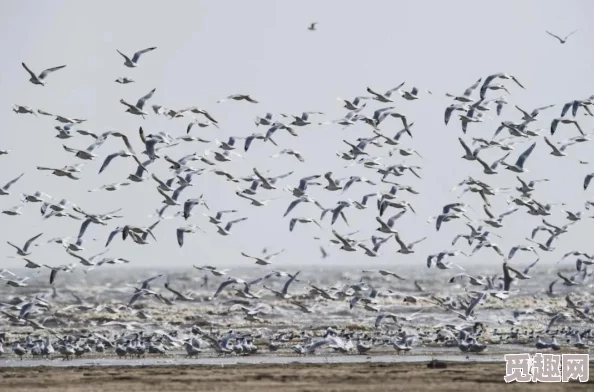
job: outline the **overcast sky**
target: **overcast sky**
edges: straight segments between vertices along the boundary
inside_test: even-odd
[[[428,235],[414,255],[401,256],[393,239],[383,246],[378,260],[359,253],[347,253],[327,244],[332,235],[328,219],[321,230],[313,225],[300,225],[289,234],[289,218],[281,217],[293,197],[287,192],[262,190],[257,199],[281,198],[262,209],[233,194],[237,186],[210,173],[195,178],[195,186],[182,192],[181,201],[204,194],[212,212],[224,209],[240,210],[224,219],[249,218],[233,227],[231,237],[221,237],[202,214],[206,209],[196,207],[194,218],[163,221],[155,230],[158,242],[143,246],[115,239],[108,254],[130,259],[135,266],[249,265],[239,252],[258,254],[265,246],[271,251],[287,249],[272,265],[276,267],[321,265],[319,246],[324,243],[331,256],[322,262],[332,266],[390,264],[394,270],[407,263],[424,269],[426,255],[450,248],[454,234],[468,231],[463,222],[448,223],[438,232],[426,220],[459,195],[448,191],[468,174],[485,180],[495,187],[517,187],[514,172],[485,177],[477,163],[464,161],[457,138],[462,135],[456,116],[446,128],[442,115],[450,100],[444,93],[460,94],[477,79],[499,71],[515,75],[526,89],[503,80],[511,94],[501,116],[470,126],[466,138],[491,137],[501,120],[520,121],[514,103],[527,110],[554,103],[531,128],[545,128],[551,140],[560,141],[578,134],[572,125],[561,125],[552,138],[548,131],[551,119],[558,115],[564,102],[594,95],[594,85],[591,17],[594,13],[594,3],[587,1],[313,1],[93,1],[4,2],[0,4],[0,42],[4,53],[0,71],[0,105],[4,114],[0,148],[13,150],[0,158],[2,184],[24,172],[24,177],[11,188],[11,195],[0,197],[1,209],[18,205],[21,192],[43,191],[58,199],[65,198],[94,214],[121,208],[125,217],[106,226],[92,225],[85,236],[85,256],[102,250],[110,230],[121,224],[150,225],[162,199],[151,180],[113,192],[87,192],[102,185],[122,181],[137,168],[132,158],[118,158],[100,175],[96,174],[105,156],[122,148],[121,140],[110,138],[98,151],[100,158],[87,164],[78,182],[34,170],[37,165],[56,167],[83,162],[64,150],[61,144],[85,149],[93,140],[80,135],[64,141],[56,138],[53,118],[11,113],[11,104],[26,105],[65,116],[89,119],[78,128],[99,132],[116,129],[129,135],[136,149],[142,151],[137,128],[142,125],[147,133],[167,132],[174,136],[184,135],[189,118],[170,120],[151,112],[146,120],[125,112],[120,98],[132,103],[155,87],[157,91],[147,105],[159,104],[177,110],[194,104],[206,109],[220,122],[220,128],[192,129],[192,134],[211,140],[267,131],[254,125],[254,118],[267,112],[298,114],[304,111],[324,111],[314,122],[335,120],[347,113],[336,97],[351,99],[366,94],[366,86],[383,92],[405,81],[405,90],[417,85],[421,99],[410,102],[397,97],[395,106],[413,122],[413,140],[404,136],[404,146],[417,149],[423,157],[387,157],[387,148],[368,147],[368,152],[388,165],[400,162],[421,166],[422,181],[409,174],[394,180],[417,188],[419,195],[401,194],[418,212],[405,215],[396,225],[406,243]],[[359,167],[350,167],[334,153],[348,148],[342,141],[372,136],[372,129],[362,122],[343,131],[339,125],[311,126],[298,129],[299,138],[280,130],[275,137],[279,147],[256,141],[243,159],[217,164],[237,176],[251,175],[254,167],[274,175],[295,171],[278,186],[296,186],[300,177],[332,171],[337,178],[358,175],[378,181],[378,173]],[[584,201],[592,197],[582,191],[583,176],[594,169],[577,161],[593,160],[591,143],[568,148],[569,157],[555,159],[541,137],[527,165],[526,180],[548,177],[552,181],[539,185],[534,197],[541,202],[565,202],[567,210],[583,210]],[[42,219],[38,204],[28,204],[22,216],[0,216],[2,238],[21,246],[31,236],[43,232],[40,244],[53,237],[76,236],[81,222],[65,218]],[[521,212],[506,218],[499,242],[507,253],[509,247],[522,243],[541,219]],[[559,251],[543,256],[542,262],[556,262],[563,252],[573,249],[589,251],[590,221],[583,221],[555,244]],[[360,228],[359,238],[369,238],[376,228],[376,209],[345,209],[351,227],[339,222],[334,227],[343,234]],[[309,194],[327,208],[344,199],[360,200],[363,194],[391,188],[378,182],[378,187],[356,183],[344,196],[314,186]],[[57,243],[34,249],[31,260],[54,265],[75,262]],[[67,64],[66,68],[48,76],[46,87],[32,85],[21,61],[38,73],[47,68]],[[173,158],[214,148],[215,144],[184,143],[166,152]],[[142,56],[139,68],[127,69],[116,49],[130,55],[152,45],[158,49]],[[193,222],[208,232],[188,235],[183,249],[176,244],[175,229]],[[478,195],[468,194],[462,198],[476,209],[468,214],[474,219],[485,218]],[[216,104],[216,100],[235,93],[251,94],[260,104],[232,101]],[[301,163],[291,157],[268,158],[283,147],[301,151],[307,162]],[[319,217],[319,208],[309,203],[298,206],[291,215]],[[502,260],[487,248],[474,257],[472,262],[493,263]],[[391,137],[401,128],[399,121],[390,117],[380,128]],[[576,29],[580,30],[563,45],[545,33],[545,29],[563,36]],[[508,209],[505,194],[493,199],[493,212],[500,213]],[[150,167],[162,179],[168,178],[168,165],[162,160]],[[593,120],[580,114],[578,118],[584,131],[591,131]],[[489,163],[504,154],[495,148],[483,154]],[[530,144],[521,144],[509,156],[514,160]],[[114,80],[125,75],[137,83],[118,85]],[[561,224],[565,219],[558,209],[549,220]],[[6,259],[4,267],[22,266],[22,260]],[[0,250],[6,256],[14,256],[14,250],[5,243]],[[366,114],[386,105],[370,101]],[[517,263],[528,263],[534,256],[520,255]],[[311,22],[318,22],[317,32],[306,29]]]

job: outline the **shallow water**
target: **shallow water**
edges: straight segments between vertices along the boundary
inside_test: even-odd
[[[536,349],[528,349],[523,345],[492,345],[484,352],[479,354],[469,353],[461,353],[457,348],[439,347],[416,347],[411,353],[403,354],[395,354],[393,348],[383,347],[375,347],[368,353],[363,355],[351,354],[330,354],[322,352],[305,356],[300,356],[286,351],[279,353],[264,352],[260,354],[248,355],[232,355],[223,357],[205,353],[193,358],[187,358],[184,351],[170,351],[167,356],[153,356],[149,354],[144,358],[118,358],[114,355],[101,355],[96,353],[86,354],[82,357],[64,361],[58,353],[51,359],[44,359],[25,357],[22,361],[14,357],[0,359],[0,367],[26,367],[49,366],[62,367],[77,366],[152,366],[221,365],[279,364],[284,365],[295,363],[357,363],[370,362],[374,363],[425,362],[434,359],[456,362],[498,362],[503,361],[503,355],[507,353],[536,352]]]
[[[310,364],[323,363],[349,364],[356,363],[393,363],[404,362],[408,363],[427,362],[433,359],[456,362],[498,362],[503,361],[503,355],[474,355],[470,356],[445,354],[433,356],[425,355],[376,355],[372,356],[360,355],[336,355],[332,356],[318,355],[301,357],[293,356],[273,356],[265,354],[251,356],[229,357],[208,357],[186,358],[182,356],[174,358],[117,359],[116,358],[76,359],[69,361],[64,361],[60,359],[50,360],[43,360],[25,359],[21,361],[16,359],[9,359],[0,361],[0,367],[35,367],[40,366],[61,367],[108,366],[211,366],[267,364],[289,365],[296,363]]]

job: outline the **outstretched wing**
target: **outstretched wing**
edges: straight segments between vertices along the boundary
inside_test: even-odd
[[[43,80],[44,79],[51,73],[63,68],[67,66],[65,65],[61,65],[63,66],[59,66],[51,68],[45,70],[39,75],[39,79]]]
[[[155,47],[149,47],[151,48],[144,49],[137,52],[133,55],[132,62],[136,63],[139,59],[142,54],[149,52],[157,48]]]
[[[27,66],[23,61],[22,65],[27,72],[29,73],[32,78],[37,78],[37,74],[36,76]]]
[[[563,43],[563,39],[556,35],[548,31],[546,31],[546,33],[560,41],[562,43]]]
[[[147,94],[138,100],[136,107],[141,110],[142,110],[147,100],[149,100],[153,95],[156,90],[156,88],[154,88]]]

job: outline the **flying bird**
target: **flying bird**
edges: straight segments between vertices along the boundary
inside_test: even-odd
[[[127,112],[136,115],[141,115],[144,119],[148,113],[143,110],[145,104],[153,95],[157,88],[153,88],[149,93],[142,97],[137,101],[136,105],[129,104],[123,99],[120,100],[120,103],[128,107]]]
[[[23,61],[22,65],[25,69],[30,75],[32,77],[28,80],[33,84],[45,86],[46,83],[45,80],[48,75],[56,71],[65,67],[67,66],[65,65],[49,68],[43,71],[38,75],[37,75],[27,67],[27,66]]]
[[[146,53],[156,49],[156,47],[149,47],[151,48],[144,49],[137,52],[135,52],[131,60],[129,57],[118,50],[117,51],[125,60],[124,64],[126,67],[133,68],[137,67],[140,56]]]
[[[255,104],[260,102],[253,99],[250,95],[240,94],[233,94],[217,101],[217,103],[220,103],[228,100],[232,100],[239,101],[244,100],[248,102],[253,103]]]
[[[546,31],[546,33],[555,38],[561,43],[559,44],[565,44],[568,38],[570,37],[578,31],[579,30],[574,30],[568,34],[563,38],[560,37],[548,31]]]

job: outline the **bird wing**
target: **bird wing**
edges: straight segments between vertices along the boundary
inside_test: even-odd
[[[286,250],[284,249],[282,249],[282,250],[275,253],[270,254],[265,257],[267,258],[265,259],[270,260],[275,257],[281,254]]]
[[[482,79],[483,78],[479,78],[476,82],[464,91],[463,95],[466,97],[470,97],[470,96],[474,90],[478,87]]]
[[[30,74],[31,77],[35,79],[36,77],[37,79],[37,75],[30,70],[24,62],[23,61],[22,65],[26,71]]]
[[[519,86],[524,89],[526,88],[513,76],[511,76],[511,79]]]
[[[532,268],[539,262],[540,258],[537,259],[537,260],[524,269],[523,274],[526,275],[528,274],[530,269]]]
[[[576,121],[572,122],[574,123],[579,132],[583,135],[585,135],[578,122]]]
[[[186,296],[185,296],[178,291],[174,289],[170,288],[168,283],[165,283],[164,286],[166,289],[173,293],[179,298],[186,298]]]
[[[128,103],[122,99],[121,98],[120,103],[130,108],[131,109],[136,109],[136,107]]]
[[[130,61],[129,57],[118,50],[116,50],[121,56],[125,58],[126,61],[130,62]]]
[[[138,100],[136,107],[137,108],[140,110],[142,110],[147,100],[149,100],[153,95],[156,90],[156,88],[154,88],[147,94]]]
[[[215,124],[218,124],[218,120],[217,122],[206,110],[200,110],[199,113],[203,115],[209,120]]]
[[[495,170],[501,162],[503,162],[510,154],[509,152],[501,158],[493,162],[493,163],[490,167],[491,170]],[[478,158],[477,159],[478,161]]]
[[[51,68],[45,70],[39,75],[39,79],[43,80],[44,79],[51,73],[63,68],[67,66],[65,65],[61,65],[63,66],[59,66]]]
[[[399,90],[405,83],[406,82],[402,82],[401,84],[396,87],[389,90],[385,93],[386,98],[387,97],[390,97],[393,93]]]
[[[522,112],[525,117],[532,117],[536,115],[535,112],[538,113],[538,110],[535,109],[532,113],[532,116],[528,113],[519,107],[520,106],[515,105],[515,108]]]
[[[533,117],[535,116],[541,111],[555,106],[556,105],[553,104],[549,105],[537,108],[533,110],[531,114]]]
[[[257,260],[259,258],[252,256],[251,256],[243,252],[241,252],[241,255],[248,258],[255,259]]]
[[[26,242],[24,246],[23,251],[27,252],[28,249],[33,242],[42,235],[44,234],[42,233],[39,234],[31,238]]]
[[[129,307],[137,301],[138,299],[139,298],[147,293],[145,290],[139,290],[133,295],[129,302],[127,306]]]
[[[104,137],[100,137],[85,150],[90,153],[91,153],[99,147],[105,142],[106,138]]]
[[[22,174],[6,183],[3,187],[2,189],[6,191],[15,183],[25,174],[23,172]]]
[[[534,149],[536,145],[536,142],[534,142],[530,147],[521,154],[516,162],[516,166],[522,169],[525,162],[530,155]]]
[[[176,235],[179,246],[182,247],[183,245],[183,241],[184,231],[182,228],[178,228],[176,231]]]
[[[120,152],[116,152],[107,156],[102,165],[99,171],[99,173],[102,173],[113,159],[121,155]]]
[[[130,142],[129,138],[124,134],[119,132],[115,132],[111,135],[121,138],[126,146],[126,147],[132,154],[136,154],[135,153],[134,149]]]
[[[221,283],[221,284],[213,296],[213,298],[216,298],[221,292],[224,288],[230,284],[235,283],[235,280],[233,279],[229,279],[225,281]]]
[[[123,228],[118,227],[110,233],[106,242],[105,247],[107,247],[111,242],[115,236],[119,233],[123,231]]]
[[[340,241],[346,246],[350,246],[350,243],[343,237],[334,230],[332,232],[336,238]]]
[[[387,224],[388,228],[392,228],[392,227],[394,224],[394,222],[406,213],[406,209],[403,209],[403,210],[393,216],[388,219]]]
[[[583,187],[585,191],[588,187],[592,179],[593,177],[594,179],[594,173],[587,174],[584,180]]]
[[[82,223],[77,238],[81,238],[84,234],[85,232],[92,220],[89,218]]]
[[[465,143],[462,138],[458,138],[460,144],[461,144],[465,151],[467,155],[473,155],[472,151],[469,148]]]
[[[228,222],[225,228],[226,231],[230,231],[231,228],[233,224],[243,221],[247,219],[247,217],[242,217],[244,218],[241,218],[234,220]]]
[[[157,48],[155,47],[149,47],[151,48],[144,49],[137,52],[133,55],[132,62],[136,63],[139,59],[142,54],[149,52]]]
[[[160,186],[160,187],[165,188],[170,188],[161,180],[153,173],[151,176]]]
[[[407,245],[404,243],[398,234],[395,234],[394,237],[397,242],[401,247],[403,249],[408,249]]]
[[[560,152],[559,148],[550,142],[550,141],[545,135],[544,139],[547,145],[549,145],[553,150],[553,151],[557,153]]]
[[[577,29],[573,31],[566,36],[565,39],[566,40],[571,36],[576,33],[579,29]]]
[[[409,246],[409,248],[413,248],[413,246],[425,240],[428,237],[424,237],[420,239],[410,243]]]
[[[269,183],[268,179],[261,175],[257,169],[255,168],[253,168],[253,171],[254,173],[262,183],[268,185],[266,186],[271,186],[270,181]]]
[[[377,97],[381,97],[381,94],[378,93],[374,91],[369,87],[367,87],[366,91],[373,95]]]
[[[172,199],[176,202],[181,192],[187,187],[188,187],[188,184],[184,184],[182,185],[181,185],[177,188],[174,191],[172,195]]]
[[[482,160],[481,158],[477,157],[476,156],[476,161],[481,164],[482,167],[486,170],[490,170],[491,168],[488,163]]]
[[[290,285],[297,277],[300,273],[300,271],[298,271],[290,277],[290,278],[285,284],[283,288],[282,293],[286,295],[288,291],[288,288]]]
[[[481,87],[480,91],[480,95],[481,99],[484,99],[486,92],[492,80],[498,77],[499,77],[500,74],[495,74],[488,76]]]
[[[562,43],[563,41],[563,39],[556,35],[548,31],[546,31],[546,33],[553,37],[557,39]]]
[[[502,219],[502,218],[515,212],[519,209],[518,208],[514,208],[514,209],[509,210],[499,215],[499,218]]]

